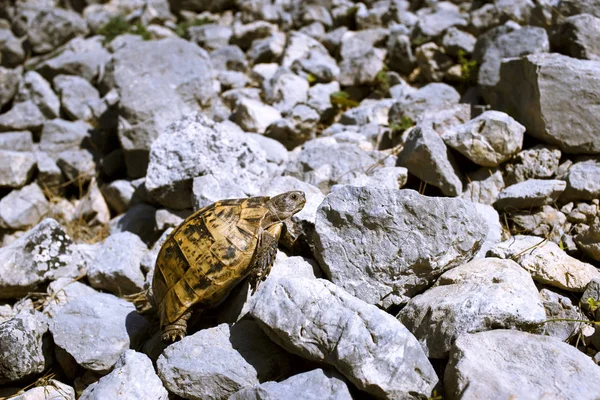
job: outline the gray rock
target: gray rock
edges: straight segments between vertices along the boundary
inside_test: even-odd
[[[28,41],[35,53],[46,53],[65,43],[76,36],[86,36],[89,31],[85,20],[77,13],[73,11],[59,8],[47,8],[38,11],[34,18],[30,22],[28,28]]]
[[[210,53],[211,63],[216,70],[229,70],[241,72],[246,72],[248,65],[245,54],[238,46],[232,45],[221,47],[215,50]]]
[[[26,54],[23,45],[24,38],[20,38],[16,37],[11,30],[9,25],[0,24],[0,49],[0,65],[10,68],[15,68],[22,64],[26,57]]]
[[[59,194],[63,192],[64,187],[60,185],[64,181],[62,172],[54,160],[47,152],[37,151],[34,156],[37,163],[38,178],[37,181],[39,186],[53,194]]]
[[[467,16],[461,13],[458,6],[449,2],[439,2],[428,8],[422,8],[417,13],[418,21],[413,30],[411,39],[415,43],[420,44],[431,40],[443,35],[446,30],[452,27],[462,27],[468,25]]]
[[[97,289],[102,289],[118,295],[128,294],[132,294],[143,290],[145,278],[140,268],[141,261],[148,250],[144,242],[135,234],[128,232],[120,232],[108,237],[97,252],[95,259],[90,266],[87,273],[91,286]]]
[[[509,185],[521,182],[530,179],[537,179],[552,178],[557,172],[561,156],[561,151],[552,147],[542,145],[538,145],[530,149],[524,150],[518,153],[515,158],[504,166],[504,181]]]
[[[568,170],[564,178],[567,182],[567,186],[560,200],[564,202],[575,201],[589,201],[595,199],[600,198],[600,160],[596,159],[591,159],[574,163]]]
[[[443,49],[439,47],[433,42],[430,42],[418,47],[415,52],[417,64],[424,79],[429,82],[440,82],[444,78],[445,72],[455,63],[449,56],[444,53]]]
[[[110,235],[120,232],[130,232],[135,234],[141,238],[146,243],[152,243],[157,239],[158,235],[155,224],[155,218],[156,208],[147,204],[141,203],[143,204],[136,204],[131,207],[123,214],[112,219],[109,224]]]
[[[409,36],[401,32],[391,33],[387,42],[388,62],[391,70],[404,74],[410,74],[416,65],[416,59],[413,53]]]
[[[34,182],[20,189],[12,191],[0,200],[0,227],[16,230],[25,229],[38,223],[45,217],[49,210],[49,203],[39,186]]]
[[[89,370],[103,373],[111,369],[117,362],[121,354],[127,349],[138,345],[148,326],[148,322],[136,312],[133,304],[109,294],[101,293],[95,293],[89,295],[77,297],[62,307],[58,313],[50,322],[50,328],[56,345],[65,351],[74,358],[77,364]]]
[[[263,88],[265,100],[282,113],[285,114],[291,111],[296,104],[306,102],[308,95],[309,84],[307,80],[291,72],[285,68],[280,68],[271,78],[263,82]]]
[[[525,128],[507,114],[496,111],[486,111],[465,124],[447,130],[442,134],[442,138],[446,144],[464,155],[476,164],[487,167],[495,167],[506,161],[521,150]]]
[[[298,73],[302,73],[311,74],[317,82],[330,82],[339,76],[340,70],[334,58],[330,56],[326,48],[316,40],[300,32],[291,32],[288,39],[288,43],[283,55],[281,66],[289,68]]]
[[[495,330],[491,331],[464,335],[458,338],[450,354],[450,359],[444,375],[444,385],[448,398],[453,399],[508,398],[512,397],[528,400],[538,399],[544,397],[578,400],[595,398],[600,390],[600,370],[590,358],[572,346],[552,337],[536,335],[512,330]]]
[[[105,226],[110,220],[110,212],[102,194],[98,186],[95,178],[92,178],[88,186],[87,191],[83,197],[81,198],[76,207],[76,213],[80,219],[92,227],[95,226]]]
[[[235,23],[233,26],[233,36],[230,42],[235,45],[237,45],[244,50],[248,50],[252,45],[253,42],[259,39],[266,39],[278,30],[277,26],[265,21],[257,20],[247,24]]]
[[[580,1],[570,0],[562,0],[558,5],[558,11],[561,15],[568,16],[580,14],[590,14],[600,18],[600,13],[598,9],[599,4],[597,0],[584,0]]]
[[[39,131],[46,118],[35,103],[32,101],[27,101],[25,102],[19,102],[13,105],[13,107],[8,111],[0,115],[0,132],[4,131],[25,130]]]
[[[22,152],[23,151],[33,151],[33,137],[31,131],[16,131],[14,132],[5,132],[0,135],[0,149],[5,150],[9,150]]]
[[[11,398],[14,400],[76,400],[75,391],[72,387],[54,379],[50,379],[47,384],[35,387],[26,391],[21,395]]]
[[[442,45],[446,53],[451,56],[456,57],[460,54],[469,55],[473,52],[475,45],[477,39],[474,36],[455,27],[451,27],[446,32],[442,40]]]
[[[487,255],[503,258],[510,258],[514,260],[530,273],[535,281],[564,290],[582,293],[592,279],[600,277],[600,273],[594,266],[580,261],[570,256],[557,245],[539,237],[518,235],[511,239],[501,243],[491,250]]]
[[[538,211],[529,209],[521,211],[510,212],[510,217],[515,229],[524,234],[534,235],[546,238],[551,241],[558,244],[566,239],[568,235],[565,235],[568,231],[566,216],[561,212],[552,206],[548,205],[544,205]],[[573,247],[571,250],[575,250]]]
[[[342,114],[339,120],[340,123],[346,125],[365,125],[370,123],[374,123],[382,125],[387,125],[389,111],[395,101],[391,99],[373,100],[375,99],[364,99],[359,106],[351,108]]]
[[[281,118],[281,114],[279,110],[269,105],[265,104],[260,101],[247,98],[241,98],[237,103],[233,116],[233,121],[239,125],[244,131],[253,132],[264,134],[270,124]]]
[[[53,84],[60,97],[62,108],[69,118],[73,120],[93,121],[99,118],[103,112],[104,103],[101,100],[98,91],[86,80],[80,77],[76,76],[58,75],[53,80]]]
[[[424,112],[435,112],[450,108],[455,105],[460,101],[460,94],[452,87],[443,83],[430,83],[416,91],[407,93],[407,95],[392,106],[389,113],[389,123],[400,123],[403,117],[407,117],[414,121]]]
[[[92,384],[85,389],[81,395],[80,399],[85,400],[99,400],[111,398],[117,398],[125,400],[129,399],[134,400],[140,399],[157,400],[167,400],[168,394],[161,381],[155,372],[151,360],[145,355],[132,350],[126,350],[120,356],[112,372],[102,378],[97,382]],[[141,384],[131,384],[134,382],[141,382]]]
[[[77,37],[68,42],[62,49],[51,57],[34,66],[36,71],[46,78],[48,81],[52,81],[57,75],[73,75],[78,76],[92,83],[97,79],[102,80],[105,67],[112,55],[104,48],[103,43],[104,38],[101,36],[95,36],[86,39]]]
[[[265,152],[260,148],[255,140],[232,129],[227,124],[216,124],[202,115],[194,114],[184,117],[167,128],[152,145],[146,185],[150,194],[164,206],[175,209],[191,208],[192,202],[192,180],[197,176],[212,175],[220,182],[230,182],[243,188],[244,192],[249,195],[256,195],[259,185],[270,177],[267,169],[268,163]]]
[[[330,100],[330,94],[340,91],[340,87],[339,82],[335,81],[327,84],[316,84],[310,87],[308,93],[307,105],[316,110],[320,115],[322,120],[326,120],[331,117],[334,112],[334,108]]]
[[[18,68],[12,69],[5,68],[0,66],[0,108],[4,107],[4,106],[10,102],[17,92],[19,86],[21,81],[22,69]]]
[[[291,150],[307,141],[316,138],[316,127],[320,117],[318,112],[304,104],[296,104],[289,112],[285,118],[277,120],[270,124],[265,133],[265,136],[276,140],[283,144],[289,150]]]
[[[550,38],[552,49],[565,55],[576,58],[600,61],[600,18],[594,16],[589,14],[581,14],[569,17],[560,23],[552,32]]]
[[[0,385],[36,376],[44,371],[51,361],[51,356],[47,342],[42,338],[48,330],[48,322],[46,317],[37,311],[29,310],[24,310],[12,318],[0,324]]]
[[[246,194],[243,187],[229,180],[220,180],[211,173],[194,178],[192,185],[192,207],[195,211],[212,204],[217,201],[224,199],[245,198]]]
[[[545,325],[545,329],[544,334],[555,337],[562,341],[566,341],[578,334],[581,329],[581,324],[577,322],[557,321],[551,321],[554,319],[562,319],[581,320],[585,318],[577,306],[573,305],[570,298],[545,288],[540,291],[540,297],[544,306],[548,321]]]
[[[280,382],[266,382],[254,387],[243,389],[229,397],[230,400],[278,399],[291,398],[318,399],[327,400],[351,400],[352,398],[344,379],[335,372],[325,371],[321,369],[316,369],[311,371],[295,375]]]
[[[408,398],[409,392],[415,395],[429,395],[437,381],[434,370],[417,342],[407,329],[389,314],[352,296],[328,281],[310,279],[280,278],[263,283],[257,293],[250,312],[269,336],[287,350],[312,361],[321,362],[334,366],[349,380],[360,389],[381,398]],[[402,374],[403,379],[392,379],[396,373]]]
[[[264,39],[258,39],[253,41],[251,46],[247,53],[247,57],[252,64],[276,62],[283,54],[286,42],[286,35],[281,32],[275,32]]]
[[[222,324],[215,327],[197,332],[166,348],[157,361],[158,373],[165,386],[170,392],[192,400],[226,398],[243,388],[256,385],[261,381],[270,380],[283,375],[290,371],[293,358],[277,346],[261,331],[256,322],[245,320],[233,325]]]
[[[504,188],[498,195],[497,199],[494,203],[494,207],[499,210],[504,211],[518,210],[538,208],[544,205],[553,204],[560,196],[566,188],[566,182],[561,180],[550,180],[530,179]]]
[[[502,63],[499,81],[493,91],[495,97],[491,103],[492,108],[508,112],[527,128],[527,133],[545,142],[558,146],[561,150],[572,153],[600,153],[600,142],[596,133],[600,130],[600,114],[590,111],[599,103],[593,93],[600,91],[600,62],[574,59],[556,53],[530,55],[517,59],[512,59]]]
[[[80,149],[82,150],[66,150],[57,154],[57,164],[67,179],[67,180],[74,181],[86,182],[91,180],[95,174],[96,169],[96,165],[94,161],[94,157],[89,150]]]
[[[471,202],[492,205],[496,200],[500,192],[505,186],[504,180],[501,170],[497,168],[482,168],[472,173],[467,175],[468,181],[461,196],[460,197]]]
[[[0,249],[0,298],[4,299],[19,298],[39,289],[43,284],[61,277],[76,277],[81,274],[83,265],[75,245],[55,220],[47,218],[9,245]]]
[[[14,98],[14,102],[19,103],[25,103],[29,101],[33,102],[39,109],[44,116],[48,118],[55,118],[59,116],[60,106],[60,101],[52,89],[51,86],[41,75],[34,71],[27,71],[24,75],[20,83],[18,91]]]
[[[108,205],[118,214],[124,213],[129,207],[134,196],[135,189],[131,182],[126,180],[116,180],[102,186],[101,189],[103,195]]]
[[[0,150],[0,187],[18,188],[24,186],[29,180],[33,174],[36,163],[36,159],[33,153],[29,152],[19,152],[7,150]]]
[[[343,58],[340,64],[340,68],[339,83],[344,86],[348,86],[371,85],[375,83],[378,73],[384,68],[384,60],[387,52],[383,49],[372,47],[365,43],[362,53],[352,54],[352,56]]]
[[[192,26],[187,29],[187,35],[191,41],[195,43],[209,51],[224,47],[228,45],[233,32],[232,28],[228,26],[216,24],[206,24],[199,26]]]
[[[548,36],[546,32],[543,28],[535,27],[524,27],[507,33],[501,34],[494,38],[481,56],[475,58],[481,63],[478,76],[478,85],[488,87],[498,84],[500,80],[500,69],[503,58],[518,57],[529,54],[544,53],[548,52],[550,48]],[[485,40],[488,38],[485,37],[478,40]]]
[[[398,319],[417,337],[429,358],[446,358],[454,342],[460,335],[501,328],[508,329],[516,329],[536,332],[541,330],[540,323],[546,319],[546,314],[534,283],[529,274],[513,261],[493,258],[486,258],[473,261],[450,270],[441,275],[433,287],[412,298],[399,314]]]
[[[359,176],[372,175],[372,166],[390,167],[394,166],[396,161],[394,156],[378,151],[364,151],[353,143],[338,143],[335,138],[326,137],[312,140],[306,143],[291,154],[289,163],[286,168],[285,175],[292,176],[318,187],[323,193],[328,193],[334,184],[349,184]],[[331,157],[334,153],[337,157]]]
[[[250,80],[247,75],[241,72],[235,71],[221,71],[217,73],[217,78],[221,86],[222,90],[226,90],[238,88],[243,88],[249,84]]]
[[[333,282],[364,301],[384,307],[401,304],[431,284],[446,270],[469,261],[477,252],[486,238],[488,226],[473,204],[459,199],[429,198],[410,190],[393,190],[347,187],[333,191],[323,202],[317,212],[315,241],[317,258],[325,273]],[[457,234],[462,240],[456,243]]]
[[[490,205],[478,203],[474,203],[475,206],[478,212],[484,219],[488,227],[487,235],[483,244],[474,258],[485,258],[488,251],[506,238],[505,230],[500,221],[500,217],[497,211]]]
[[[57,315],[61,308],[76,298],[88,296],[96,294],[97,292],[89,286],[71,278],[65,278],[59,278],[48,285],[47,291],[48,297],[44,299],[43,308],[43,313],[52,319]]]
[[[90,144],[91,136],[92,126],[85,122],[81,121],[70,121],[58,119],[49,120],[45,122],[42,128],[39,149],[55,156],[59,153],[65,150],[77,150],[83,147]]]
[[[180,225],[192,212],[191,210],[187,210],[171,211],[167,209],[159,209],[155,214],[157,230],[162,232],[169,228],[174,228]],[[144,262],[147,258],[145,255],[142,261],[142,268],[144,268]]]
[[[398,155],[398,165],[406,167],[408,171],[423,181],[439,188],[446,196],[457,196],[462,193],[463,186],[460,177],[460,171],[453,156],[449,151],[441,137],[433,130],[431,124],[424,123],[411,130],[402,149]]]
[[[574,239],[577,246],[582,252],[594,260],[600,261],[600,226],[595,225],[590,227],[590,229],[577,235]]]
[[[120,118],[119,138],[125,153],[128,175],[133,178],[145,176],[150,147],[156,138],[174,121],[191,112],[210,111],[211,102],[216,93],[213,83],[213,73],[208,53],[196,45],[178,38],[173,38],[151,41],[142,41],[133,37],[128,37],[115,50],[111,61],[107,67],[105,82],[108,87],[118,89],[120,94],[119,111]],[[134,80],[136,85],[130,85]]]

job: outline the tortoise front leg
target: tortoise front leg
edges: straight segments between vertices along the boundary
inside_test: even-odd
[[[277,238],[279,235],[281,228],[280,226],[274,237],[270,231],[264,231],[261,235],[259,245],[253,261],[253,267],[249,279],[251,289],[253,294],[255,293],[260,283],[266,279],[274,263],[277,254],[278,242]]]
[[[193,310],[189,309],[178,319],[172,323],[167,325],[163,328],[162,333],[161,339],[163,343],[168,344],[173,343],[182,339],[186,336],[187,332],[187,322],[192,315],[192,311]]]

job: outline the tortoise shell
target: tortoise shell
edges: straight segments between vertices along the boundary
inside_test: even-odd
[[[271,212],[266,205],[270,197],[253,197],[251,198],[223,200],[201,209],[188,217],[167,238],[158,255],[152,283],[154,300],[157,306],[162,327],[174,322],[193,306],[208,307],[216,306],[225,299],[232,289],[252,271],[253,257],[259,245],[263,219]],[[282,222],[266,228],[278,240]]]

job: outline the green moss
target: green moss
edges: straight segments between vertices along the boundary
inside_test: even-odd
[[[97,32],[105,37],[105,43],[109,43],[119,35],[128,34],[133,34],[140,35],[145,40],[150,40],[152,36],[145,26],[140,22],[131,23],[126,21],[123,17],[119,16],[111,18],[111,19]]]
[[[463,84],[467,86],[473,86],[477,84],[477,78],[479,69],[479,65],[477,61],[467,56],[464,50],[459,50],[458,55],[458,62],[461,67],[461,79]]]
[[[351,99],[350,95],[346,92],[342,91],[331,93],[330,98],[330,102],[335,106],[339,108],[348,108],[357,107],[360,103],[355,100]]]
[[[394,131],[398,131],[401,132],[406,130],[413,126],[414,126],[414,122],[411,118],[407,116],[403,116],[400,120],[399,122],[394,122],[389,125],[390,129]]]
[[[189,27],[196,26],[200,26],[211,23],[212,22],[210,19],[206,18],[199,18],[192,21],[188,21],[182,22],[176,25],[175,32],[177,35],[183,38],[186,36],[187,31]]]
[[[389,78],[387,74],[387,69],[385,66],[382,70],[377,73],[374,83],[374,88],[373,90],[375,94],[384,97],[389,97],[389,93],[390,87]]]

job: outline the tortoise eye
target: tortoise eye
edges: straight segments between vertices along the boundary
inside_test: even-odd
[[[297,200],[298,198],[297,194],[292,194],[291,197],[292,200]]]

